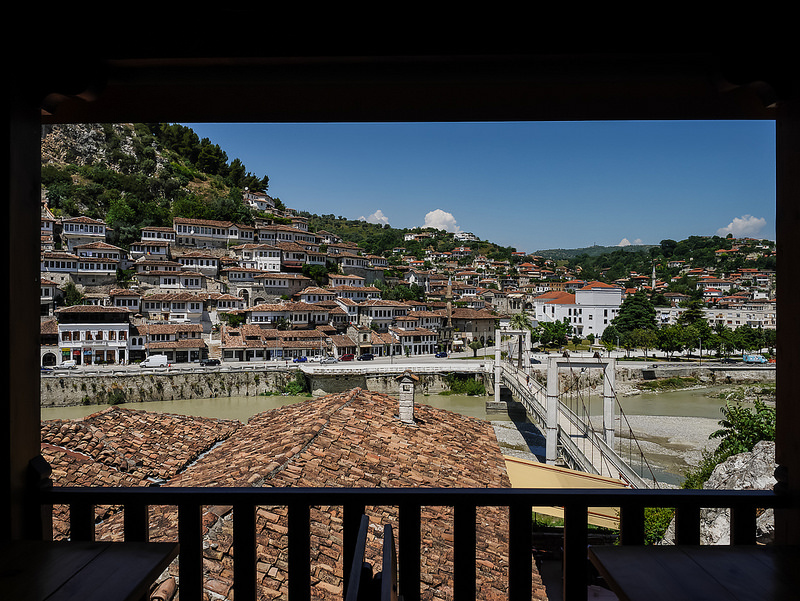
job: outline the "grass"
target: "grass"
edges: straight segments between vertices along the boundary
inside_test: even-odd
[[[653,392],[675,390],[696,386],[700,384],[699,379],[692,377],[672,377],[670,378],[665,378],[649,381],[639,382],[638,387],[642,390]]]

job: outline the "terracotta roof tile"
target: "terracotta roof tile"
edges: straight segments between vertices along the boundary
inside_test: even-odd
[[[62,444],[69,446],[79,436],[111,446],[110,463],[119,462],[118,452],[145,474],[172,474],[165,486],[348,487],[385,487],[510,488],[505,466],[491,423],[425,405],[415,406],[415,426],[402,424],[397,416],[398,400],[390,396],[357,389],[275,409],[253,416],[246,425],[170,415],[154,415],[113,408],[85,419]],[[422,556],[421,563],[423,598],[432,599],[452,598],[453,560],[453,509],[423,506],[421,525]],[[312,595],[319,599],[341,599],[343,571],[341,507],[312,507],[311,516]],[[507,509],[488,507],[481,508],[477,528],[477,595],[483,599],[507,599]],[[287,596],[287,524],[286,507],[259,507],[256,514],[257,573],[262,599]],[[229,507],[206,507],[203,519],[205,587],[208,595],[228,595],[232,589],[232,525]],[[397,525],[396,507],[369,507],[372,525],[368,539],[367,560],[380,569],[382,523]],[[174,540],[177,535],[177,515],[173,508],[151,514],[151,540]],[[121,515],[109,515],[98,529],[98,540],[122,537]],[[547,598],[534,566],[533,598]],[[203,439],[220,441],[192,464]],[[100,461],[105,445],[85,458],[108,470],[115,469]],[[65,454],[50,454],[55,469],[61,470]],[[113,472],[123,481],[134,473]],[[60,431],[64,423],[44,427]]]

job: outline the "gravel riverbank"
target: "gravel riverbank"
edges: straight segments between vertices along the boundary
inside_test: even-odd
[[[640,448],[659,481],[666,485],[678,486],[687,470],[698,465],[702,457],[703,449],[714,450],[719,441],[708,437],[719,428],[718,419],[697,417],[630,415],[625,418],[625,426],[629,425],[636,438],[635,442],[628,437],[618,436],[619,452],[624,455],[628,452],[637,457]],[[528,422],[492,421],[496,436],[504,454],[533,461],[545,461],[545,438],[536,426]]]
[[[685,472],[690,468],[696,467],[702,458],[703,449],[714,450],[719,443],[718,439],[709,439],[710,434],[719,429],[718,419],[694,417],[656,416],[633,415],[627,417],[627,422],[630,426],[642,451],[651,467],[656,471],[659,481],[675,484],[682,482]],[[624,448],[629,439],[624,439],[620,442]]]

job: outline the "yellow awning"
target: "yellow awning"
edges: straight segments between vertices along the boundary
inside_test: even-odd
[[[509,456],[504,456],[506,466],[512,488],[546,488],[550,489],[565,488],[626,488],[627,484],[622,480],[586,473]],[[597,507],[589,507],[588,516],[588,523],[598,526],[615,529],[619,529],[619,508]],[[532,511],[563,519],[563,507],[534,507]]]

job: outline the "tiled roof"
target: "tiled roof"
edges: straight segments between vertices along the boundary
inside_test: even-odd
[[[227,430],[223,440],[188,466],[187,455],[173,456],[174,451],[185,450],[175,435],[179,429],[191,442],[203,439],[211,420],[160,415],[148,421],[176,426],[156,432],[135,421],[144,419],[140,412],[132,412],[133,424],[126,415],[96,414],[107,419],[87,418],[93,426],[107,430],[111,440],[120,440],[120,431],[137,432],[131,439],[133,459],[142,460],[141,469],[156,469],[162,464],[174,467],[173,477],[165,486],[235,487],[383,487],[510,488],[505,466],[491,423],[424,405],[415,406],[415,425],[402,424],[397,416],[398,400],[390,396],[357,389],[278,408],[252,417],[246,425]],[[422,507],[421,526],[421,582],[423,599],[448,599],[452,597],[453,561],[453,508]],[[342,599],[342,507],[311,507],[312,596],[319,599]],[[477,527],[477,597],[490,600],[507,598],[508,544],[508,516],[505,508],[481,507]],[[287,596],[287,520],[285,507],[266,506],[257,508],[256,521],[259,597],[269,599]],[[207,592],[226,597],[232,591],[232,523],[229,517],[231,507],[207,507],[203,518],[205,585]],[[373,525],[368,538],[367,561],[380,568],[381,523],[398,524],[395,507],[371,507],[367,509]],[[177,514],[171,507],[151,517],[151,541],[174,539],[177,531]],[[122,519],[117,513],[98,526],[98,540],[121,537]],[[535,599],[547,599],[534,566],[533,591]],[[57,470],[60,458],[52,455]],[[145,451],[153,451],[153,462]]]

